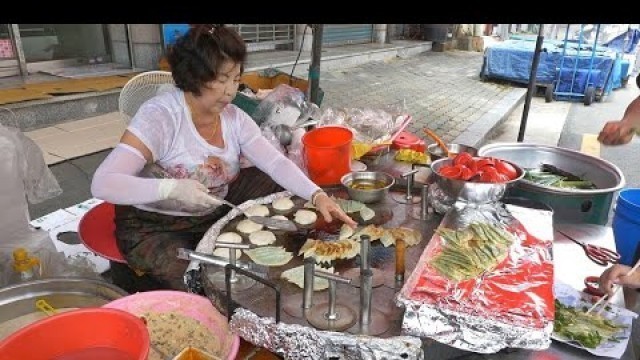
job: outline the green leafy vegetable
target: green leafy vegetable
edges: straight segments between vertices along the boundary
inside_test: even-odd
[[[610,341],[619,342],[622,338],[616,336],[621,330],[627,327],[624,325],[617,324],[605,318],[600,315],[591,313],[587,314],[585,310],[567,306],[555,299],[556,312],[555,310],[554,332],[563,337],[577,342],[581,345],[586,348],[594,349],[605,341]]]

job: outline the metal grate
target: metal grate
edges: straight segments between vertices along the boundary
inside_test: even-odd
[[[227,26],[234,28],[248,44],[255,43],[262,43],[267,42],[275,44],[280,44],[293,43],[295,31],[294,24],[230,24]]]

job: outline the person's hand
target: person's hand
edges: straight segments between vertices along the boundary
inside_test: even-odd
[[[624,276],[632,269],[628,266],[619,264],[616,264],[606,270],[600,275],[599,282],[599,288],[602,292],[607,293],[611,296],[613,295],[614,285],[618,284],[626,287],[635,288],[640,288],[640,272],[636,271],[629,276]]]
[[[635,133],[635,128],[631,125],[621,120],[619,121],[610,121],[606,123],[600,132],[598,136],[598,141],[605,145],[620,145],[629,143],[632,139]]]
[[[163,199],[176,200],[184,204],[189,209],[192,211],[203,211],[222,204],[221,200],[209,194],[208,188],[196,180],[188,179],[162,179],[159,190]]]
[[[326,222],[328,223],[332,222],[333,219],[332,214],[334,216],[353,228],[357,227],[357,223],[342,210],[339,205],[335,202],[325,193],[320,193],[322,194],[318,194],[315,200],[315,206],[320,212],[323,216]]]

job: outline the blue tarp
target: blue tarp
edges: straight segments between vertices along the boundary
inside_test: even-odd
[[[636,29],[629,29],[628,31],[621,34],[612,39],[603,45],[617,52],[628,54],[634,53],[637,45],[640,40],[640,30]]]
[[[536,82],[540,84],[551,84],[558,79],[558,71],[562,63],[563,70],[558,87],[583,93],[588,72],[588,69],[592,69],[589,82],[599,88],[605,88],[607,77],[616,58],[616,53],[603,46],[597,46],[591,67],[593,44],[581,44],[579,51],[577,42],[567,42],[567,48],[563,61],[563,49],[565,42],[556,40],[544,40],[541,48],[540,59],[536,75]],[[535,50],[535,41],[521,40],[509,40],[492,45],[485,50],[482,74],[488,78],[495,78],[528,84],[530,75],[532,61]],[[576,78],[572,88],[571,84],[574,73]],[[563,84],[566,80],[569,84]]]

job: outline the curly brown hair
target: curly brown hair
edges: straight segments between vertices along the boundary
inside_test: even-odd
[[[205,84],[217,78],[219,69],[226,60],[241,64],[241,71],[243,71],[247,53],[246,45],[244,41],[236,31],[221,24],[192,24],[189,31],[177,40],[169,50],[167,59],[171,68],[173,78],[177,87],[186,92],[191,92],[197,96],[201,94],[201,89]]]

